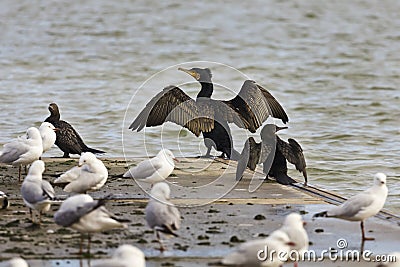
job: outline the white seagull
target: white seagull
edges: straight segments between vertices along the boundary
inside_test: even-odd
[[[63,190],[69,193],[85,193],[88,191],[93,191],[98,190],[106,183],[108,176],[108,171],[102,161],[96,158],[94,154],[90,152],[83,152],[80,157],[78,166],[74,167],[60,176],[60,177],[55,180],[54,183],[59,183],[63,184],[67,183]]]
[[[8,208],[10,203],[9,204],[8,197],[4,192],[0,191],[0,209],[6,209]]]
[[[39,130],[41,135],[42,141],[43,153],[49,150],[54,144],[56,140],[56,133],[54,132],[58,131],[58,128],[55,128],[52,123],[46,122],[44,122],[40,125]]]
[[[178,236],[174,231],[179,229],[180,225],[180,213],[176,207],[172,203],[168,201],[170,198],[170,189],[168,185],[164,182],[160,182],[155,184],[151,190],[150,195],[151,197],[146,207],[145,211],[145,215],[146,221],[149,227],[155,230],[156,235],[157,239],[160,244],[160,251],[165,251],[164,247],[160,238],[159,232],[162,232],[166,234],[172,235],[176,237]]]
[[[170,150],[166,149],[162,149],[154,158],[148,159],[141,162],[136,166],[129,169],[123,176],[127,178],[131,177],[140,181],[146,182],[152,184],[163,181],[173,172],[175,166],[174,161],[178,161]]]
[[[280,230],[276,230],[268,237],[264,239],[254,240],[246,242],[242,244],[233,252],[229,254],[222,259],[222,264],[226,266],[232,266],[255,267],[263,266],[264,267],[275,267],[282,266],[286,261],[289,255],[290,247],[294,245],[290,240],[287,234]]]
[[[364,221],[368,218],[377,214],[383,207],[385,203],[388,193],[388,189],[386,185],[386,175],[382,173],[377,173],[374,177],[374,183],[372,187],[350,198],[339,206],[336,206],[331,209],[330,210],[315,214],[313,217],[331,217],[338,218],[350,221],[361,221],[362,241],[370,240],[374,240],[374,238],[370,238],[365,236],[364,225]]]
[[[90,196],[86,194],[77,194],[66,199],[61,205],[58,211],[54,215],[54,219],[57,224],[64,227],[69,227],[82,233],[88,233],[88,251],[90,254],[90,246],[91,234],[117,228],[127,228],[127,225],[122,222],[127,222],[127,220],[119,219],[104,207],[106,201],[105,199],[95,200]],[[82,253],[82,249],[83,235],[81,235],[80,249],[80,253]]]
[[[49,182],[42,179],[42,175],[45,169],[45,163],[41,160],[35,160],[31,165],[29,169],[28,174],[25,178],[22,184],[21,188],[21,192],[24,202],[29,209],[30,214],[32,222],[34,222],[32,215],[32,209],[39,211],[39,225],[41,222],[41,218],[42,212],[45,212],[49,210],[51,205],[55,199],[55,193],[53,188]]]
[[[146,267],[145,260],[145,255],[140,249],[136,247],[131,245],[126,244],[118,247],[114,253],[112,259],[105,259],[96,263],[91,267]]]
[[[42,141],[41,135],[39,130],[34,127],[29,127],[26,132],[26,136],[21,136],[12,141],[8,143],[4,144],[3,149],[0,153],[0,162],[4,163],[11,164],[19,167],[19,182],[21,177],[21,165],[26,165],[30,164],[34,161],[39,159],[43,152]]]

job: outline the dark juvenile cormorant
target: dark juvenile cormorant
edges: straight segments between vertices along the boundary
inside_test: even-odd
[[[57,104],[51,103],[48,108],[50,112],[50,116],[44,120],[45,122],[49,122],[53,124],[55,128],[60,129],[56,133],[56,139],[55,143],[64,153],[63,157],[68,158],[70,154],[79,154],[79,155],[83,152],[102,153],[106,153],[103,151],[91,148],[85,145],[82,139],[76,130],[67,122],[63,120],[60,120],[60,113]]]
[[[202,132],[207,152],[205,156],[210,156],[210,152],[212,147],[219,151],[228,158],[237,160],[240,154],[233,149],[231,134],[228,123],[234,123],[238,126],[249,130],[254,133],[270,115],[280,119],[285,123],[289,121],[285,111],[275,98],[265,89],[253,81],[249,80],[245,81],[238,95],[231,100],[225,101],[210,99],[213,92],[212,74],[208,68],[203,69],[199,68],[186,69],[178,68],[195,78],[201,85],[201,89],[197,96],[196,101],[192,99],[179,88],[175,86],[169,86],[150,100],[150,101],[133,122],[128,129],[140,131],[146,126],[148,127],[160,125],[167,121],[171,121],[188,129],[198,137]]]
[[[262,142],[256,143],[253,137],[248,138],[246,142],[237,166],[236,179],[240,180],[246,167],[254,171],[257,165],[263,163],[263,171],[267,176],[274,177],[278,183],[286,185],[297,182],[287,175],[287,161],[295,165],[296,169],[300,172],[302,172],[305,180],[305,185],[307,185],[306,163],[301,146],[293,139],[288,139],[288,143],[279,138],[276,134],[277,131],[288,128],[286,127],[279,127],[273,124],[266,124],[261,132],[261,136]]]

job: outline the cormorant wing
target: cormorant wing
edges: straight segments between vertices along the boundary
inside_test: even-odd
[[[280,119],[285,125],[289,120],[289,119],[285,111],[278,101],[264,88],[261,85],[257,84],[256,84],[259,90],[261,91],[265,98],[270,108],[271,114],[272,112],[271,116]]]
[[[214,126],[213,117],[204,117],[200,116],[199,108],[195,100],[192,99],[179,88],[175,86],[169,86],[165,88],[148,102],[146,106],[132,123],[129,127],[129,129],[140,131],[146,126],[148,127],[161,125],[167,121],[173,122],[188,129],[198,137],[202,131],[209,132]],[[204,114],[203,110],[200,114]]]
[[[261,148],[262,144],[255,141],[253,137],[249,137],[246,141],[244,145],[244,147],[241,153],[240,157],[238,161],[236,173],[236,180],[239,181],[242,177],[246,167],[254,171],[256,167],[260,160],[261,152]]]
[[[295,165],[296,169],[300,172],[302,172],[305,179],[305,182],[307,182],[306,164],[302,149],[299,143],[297,142],[293,139],[288,139],[288,143],[287,143],[279,138],[277,138],[277,147],[284,157],[291,163]]]
[[[252,80],[246,80],[241,89],[236,97],[228,101],[222,101],[238,113],[243,121],[242,125],[238,125],[239,127],[246,128],[254,133],[267,119],[271,115],[282,120],[283,123],[288,122],[287,114],[277,100],[265,89]]]
[[[86,146],[78,132],[72,127],[72,125],[65,121],[61,120],[52,124],[57,128],[60,129],[57,135],[56,144],[60,144],[64,147],[67,146],[71,154],[80,154]]]

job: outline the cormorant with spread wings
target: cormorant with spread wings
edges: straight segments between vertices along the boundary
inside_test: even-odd
[[[275,132],[288,128],[286,127],[279,127],[273,124],[266,124],[261,131],[261,138],[262,142],[257,143],[252,136],[246,141],[237,166],[236,176],[236,180],[240,180],[246,168],[247,167],[254,171],[258,164],[263,164],[263,171],[267,176],[274,177],[278,183],[286,185],[294,183],[298,183],[287,174],[287,161],[295,165],[296,169],[300,172],[302,172],[305,180],[304,185],[307,185],[307,179],[306,164],[302,148],[298,142],[293,139],[289,138],[287,143],[278,137]]]
[[[212,74],[209,68],[194,68],[188,69],[178,68],[194,78],[201,84],[201,89],[195,100],[190,97],[179,88],[175,86],[168,86],[155,96],[150,101],[133,122],[128,129],[140,131],[146,126],[148,127],[161,125],[167,121],[173,122],[186,128],[197,136],[203,134],[205,146],[207,147],[207,152],[205,156],[210,156],[210,152],[212,147],[230,159],[238,160],[240,154],[233,149],[231,133],[228,123],[235,123],[238,127],[247,129],[254,133],[270,115],[276,118],[281,119],[283,123],[287,123],[289,119],[285,111],[276,99],[265,89],[252,80],[246,80],[237,96],[230,100],[226,101],[210,99],[213,92]]]

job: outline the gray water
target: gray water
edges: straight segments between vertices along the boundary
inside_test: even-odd
[[[74,125],[88,145],[107,151],[106,157],[132,156],[154,155],[162,145],[172,149],[177,156],[194,156],[205,152],[203,140],[173,124],[146,129],[146,134],[128,131],[128,126],[146,103],[166,85],[177,84],[194,98],[199,87],[190,76],[177,71],[178,63],[187,67],[208,66],[212,68],[214,81],[218,84],[214,96],[223,99],[231,98],[240,88],[247,75],[269,89],[285,108],[290,118],[289,129],[280,133],[282,139],[294,138],[302,144],[307,159],[310,182],[348,196],[368,187],[377,171],[387,173],[390,192],[386,207],[400,213],[400,137],[400,91],[398,87],[400,80],[400,1],[230,1],[225,3],[169,1],[106,1],[102,0],[80,1],[37,1],[3,0],[0,4],[0,100],[1,106],[0,143],[4,143],[21,134],[30,126],[37,125],[48,116],[47,105],[55,101],[60,107],[62,118]],[[240,151],[249,133],[232,126],[235,146]],[[46,155],[59,157],[62,152],[55,148]],[[165,71],[146,82],[152,75]],[[297,179],[301,176],[297,173],[291,172]],[[223,64],[239,70],[243,75]],[[197,62],[191,61],[211,61],[217,63]]]

